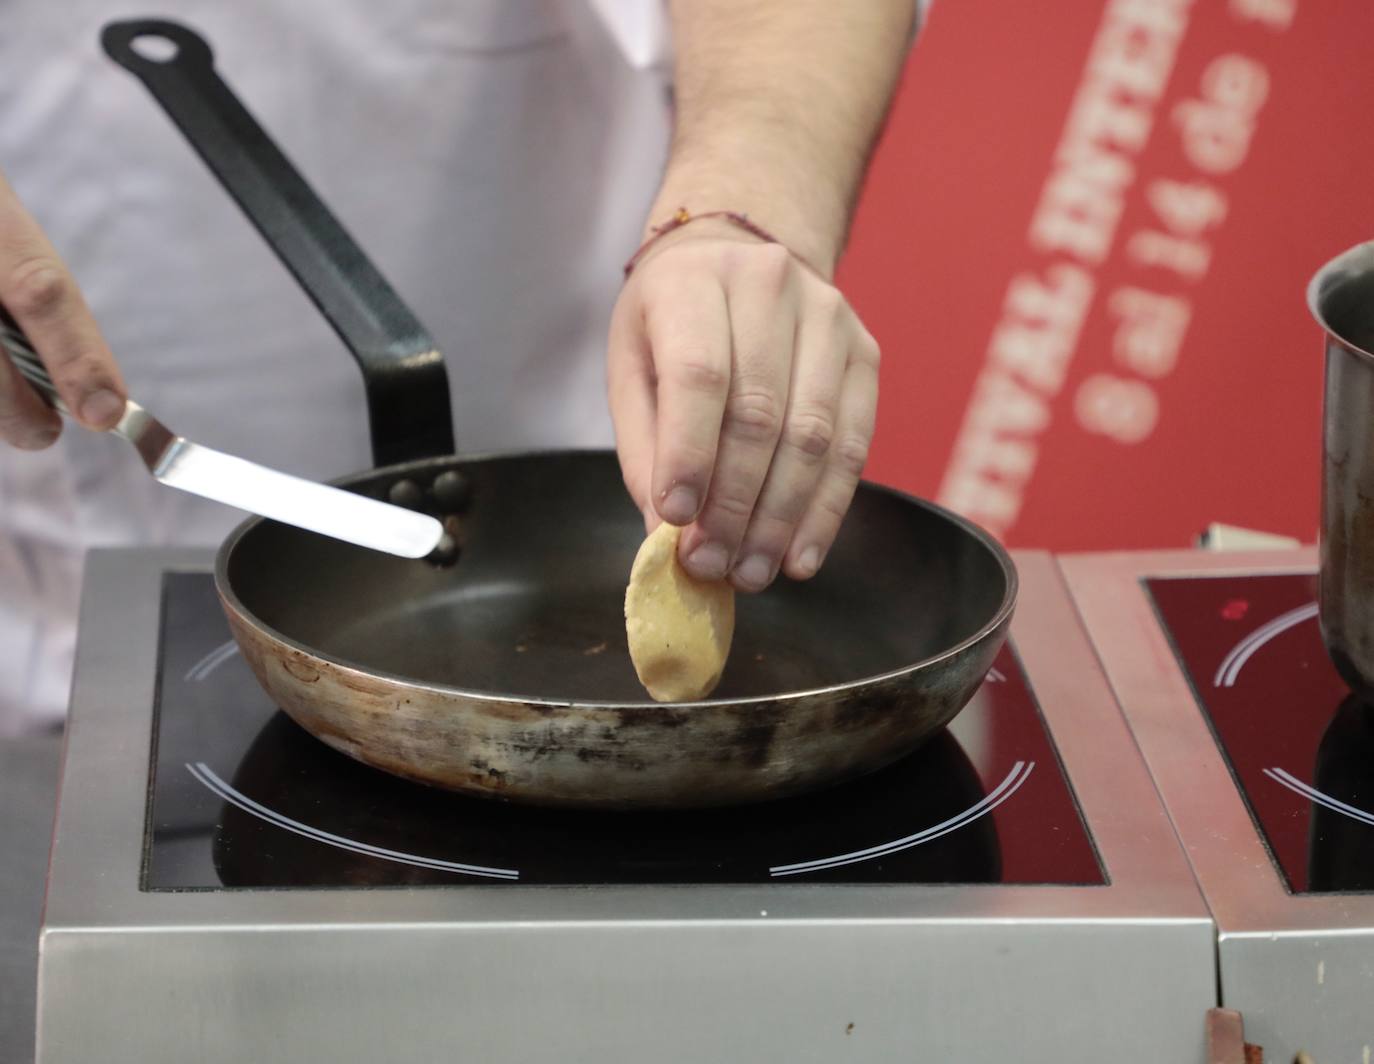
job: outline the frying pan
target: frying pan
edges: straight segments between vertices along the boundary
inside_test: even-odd
[[[822,573],[806,584],[783,583],[739,602],[733,655],[713,699],[692,704],[647,701],[628,658],[621,607],[630,564],[643,536],[642,517],[625,492],[614,455],[597,451],[455,456],[445,366],[423,327],[217,74],[204,39],[175,22],[138,20],[108,25],[101,38],[108,54],[142,80],[341,336],[364,372],[375,468],[337,481],[352,491],[429,510],[446,521],[458,554],[446,564],[404,561],[264,520],[244,522],[223,544],[216,559],[216,586],[236,642],[265,690],[300,726],[338,750],[388,773],[467,793],[546,805],[617,808],[703,808],[785,797],[868,774],[912,751],[957,714],[978,687],[1006,636],[1016,596],[1016,574],[1009,556],[982,530],[932,504],[863,483]],[[151,59],[134,48],[139,37],[162,37],[176,46],[170,59]]]

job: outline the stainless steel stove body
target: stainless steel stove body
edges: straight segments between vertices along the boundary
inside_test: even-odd
[[[171,617],[173,588],[209,566],[205,553],[132,551],[94,554],[88,564],[78,661],[41,944],[37,1050],[43,1064],[101,1059],[169,1061],[619,1061],[900,1060],[1202,1061],[1205,1011],[1215,1003],[1215,928],[1050,557],[1018,555],[1022,589],[1007,666],[1028,677],[1027,712],[1045,737],[1039,759],[987,757],[1010,701],[989,695],[905,771],[932,773],[927,793],[956,787],[938,765],[976,767],[974,800],[948,815],[917,801],[906,834],[878,846],[814,840],[790,831],[778,810],[665,825],[695,856],[683,861],[652,838],[654,821],[602,821],[592,842],[605,853],[597,867],[575,861],[579,825],[408,790],[303,746],[261,774],[182,750],[171,713],[201,697],[199,683],[233,654],[211,648],[186,667],[159,662],[160,647],[196,624]],[[901,780],[817,796],[793,808],[825,831],[848,818],[866,843],[869,816],[923,791]],[[991,863],[950,866],[932,855],[960,855],[982,833],[993,848]],[[233,725],[233,706],[196,709],[203,733]],[[266,744],[298,741],[270,718],[242,760]],[[444,849],[445,824],[481,858],[462,863]],[[333,806],[357,805],[348,830],[329,828]],[[565,856],[542,865],[526,839]],[[406,809],[441,826],[417,834]],[[734,847],[712,858],[714,832]],[[633,824],[618,851],[615,824]],[[1014,824],[1032,834],[1002,839]]]
[[[1232,555],[1191,552],[1070,556],[1060,560],[1068,584],[1198,877],[1218,928],[1221,1003],[1244,1014],[1246,1040],[1263,1046],[1267,1060],[1288,1061],[1304,1050],[1318,1062],[1369,1061],[1374,1035],[1374,710],[1351,697],[1324,653],[1316,618],[1316,552],[1304,550]]]

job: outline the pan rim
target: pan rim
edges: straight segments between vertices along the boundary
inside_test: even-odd
[[[795,702],[896,681],[962,655],[1005,628],[1014,612],[1020,584],[1017,569],[1007,549],[986,529],[938,504],[891,486],[860,479],[859,490],[887,495],[925,510],[959,527],[992,556],[1004,575],[1003,598],[989,620],[969,636],[949,648],[907,665],[836,684],[785,691],[773,694],[679,702],[571,699],[485,691],[419,680],[380,669],[372,669],[306,645],[260,620],[242,601],[232,587],[226,570],[236,544],[267,519],[257,516],[248,517],[229,533],[215,554],[214,581],[221,602],[245,624],[298,654],[360,678],[383,681],[400,689],[422,691],[448,698],[495,704],[521,704],[555,709],[570,708],[631,712],[722,709]],[[431,457],[353,473],[329,482],[343,487],[378,474],[404,475],[405,471],[427,467],[437,463],[466,463],[520,459],[605,456],[615,453],[604,448],[546,449],[494,451]]]

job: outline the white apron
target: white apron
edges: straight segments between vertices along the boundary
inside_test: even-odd
[[[669,122],[663,16],[658,0],[395,0],[386,4],[359,0],[161,0],[155,5],[110,0],[0,1],[0,166],[75,273],[125,372],[131,394],[179,433],[209,445],[316,479],[332,478],[370,465],[360,374],[339,341],[138,81],[103,55],[97,33],[108,20],[154,14],[184,21],[210,39],[219,70],[428,327],[448,361],[459,450],[611,445],[612,437],[604,393],[604,337],[623,262],[633,250],[665,160]],[[216,544],[243,515],[155,484],[123,441],[69,426],[58,446],[37,455],[0,447],[0,736],[61,718],[68,698],[83,554],[90,548],[115,545]]]

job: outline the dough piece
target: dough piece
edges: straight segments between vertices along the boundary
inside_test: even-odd
[[[688,575],[677,560],[680,527],[664,523],[648,536],[634,560],[625,599],[626,630],[630,654],[640,681],[654,700],[662,702],[692,701],[706,698],[719,682],[730,648],[734,627],[734,589],[727,581],[699,582]]]

